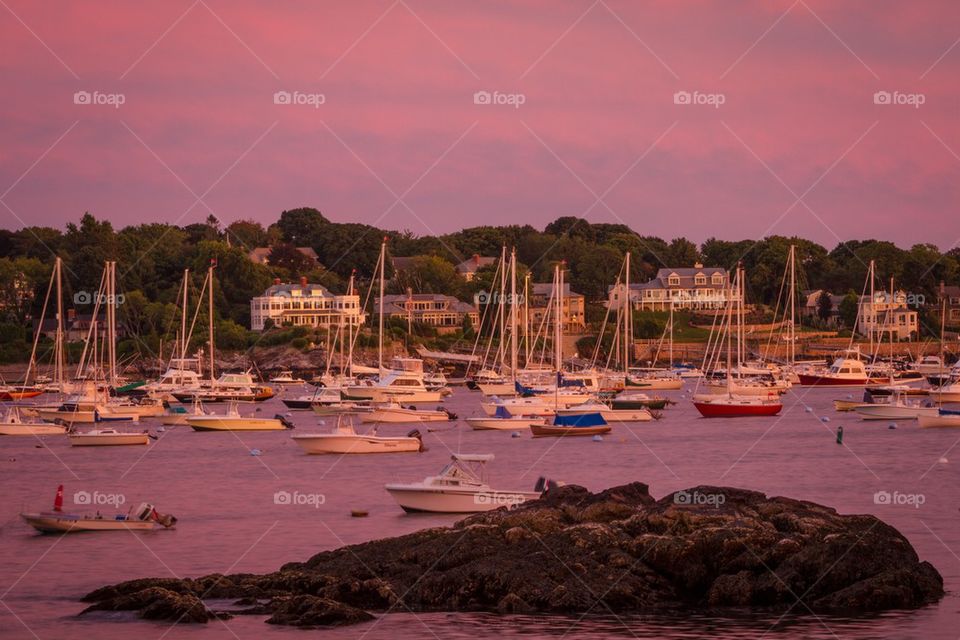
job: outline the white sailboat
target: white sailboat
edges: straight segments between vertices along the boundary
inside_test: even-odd
[[[9,407],[0,420],[0,435],[9,436],[30,436],[53,435],[61,435],[66,433],[66,428],[62,425],[41,421],[24,421],[20,413],[19,407],[13,405]]]
[[[124,432],[109,428],[72,432],[68,433],[68,437],[72,446],[124,446],[147,445],[149,441],[149,434],[145,432],[140,433]]]

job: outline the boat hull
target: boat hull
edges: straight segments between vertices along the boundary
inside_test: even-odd
[[[132,531],[139,531],[152,530],[155,526],[154,522],[146,520],[122,520],[102,518],[91,518],[67,515],[49,514],[21,514],[21,518],[28,524],[42,533],[70,533],[94,531],[115,531],[119,530]]]
[[[66,428],[60,425],[50,424],[11,423],[13,424],[0,424],[0,436],[30,436],[53,435],[61,435],[66,433]]]
[[[410,485],[397,485],[391,484],[386,486],[387,491],[406,512],[447,513],[472,513],[488,511],[505,506],[512,507],[527,501],[538,499],[541,494],[536,492],[522,492],[500,491],[488,489],[480,491],[458,490],[451,488],[433,489]]]
[[[855,408],[854,411],[864,420],[916,420],[919,416],[934,417],[938,416],[938,409],[935,407],[924,408],[879,404],[866,404]]]
[[[611,427],[608,425],[586,426],[582,427],[571,426],[541,425],[530,424],[530,427],[533,437],[574,437],[600,435],[611,432]]]
[[[364,413],[361,418],[361,422],[366,423],[410,423],[433,422],[444,422],[452,420],[450,415],[442,411],[424,411],[405,409],[375,409],[367,413]]]
[[[775,416],[780,413],[783,407],[782,403],[756,403],[749,400],[739,401],[735,399],[725,399],[722,401],[694,400],[693,404],[703,417],[709,418],[716,417],[740,417]]]
[[[485,417],[465,418],[465,420],[473,430],[523,430],[527,429],[534,424],[543,424],[545,419],[541,417],[536,418],[514,417],[507,418]]]
[[[372,386],[361,386],[350,386],[342,393],[344,400],[367,400],[375,402],[389,402],[394,401],[403,403],[426,402],[441,402],[444,394],[440,391],[418,390],[403,390]]]
[[[410,437],[384,437],[357,435],[319,434],[315,435],[299,435],[291,437],[307,454],[365,454],[384,453],[417,452],[421,450],[421,442],[418,438]]]
[[[664,378],[662,379],[654,378],[648,379],[627,379],[624,384],[624,388],[629,389],[664,390],[678,390],[683,388],[684,380],[677,378],[678,379]]]
[[[864,377],[860,378],[842,378],[829,376],[810,374],[802,374],[798,374],[799,384],[803,386],[840,387],[864,387],[870,382],[869,378]]]
[[[922,415],[918,417],[918,425],[922,428],[960,428],[960,415],[936,415],[930,416]]]
[[[238,418],[231,416],[201,416],[187,418],[187,424],[196,431],[281,431],[287,428],[280,420],[264,418]]]
[[[142,434],[107,434],[103,435],[93,434],[68,434],[72,446],[122,446],[145,445],[149,443],[149,436],[144,433]]]

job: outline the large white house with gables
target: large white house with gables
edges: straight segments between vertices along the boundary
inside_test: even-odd
[[[361,309],[359,295],[334,295],[322,285],[308,282],[302,277],[299,283],[284,284],[277,280],[262,295],[251,299],[251,330],[262,331],[268,318],[276,326],[285,325],[319,327],[358,326],[364,322],[364,314]]]
[[[729,274],[726,269],[715,267],[705,267],[700,263],[691,268],[660,268],[655,277],[644,283],[630,283],[629,297],[622,283],[609,287],[607,306],[612,309],[620,309],[628,297],[635,310],[660,311],[668,311],[672,307],[677,310],[721,310],[736,294],[729,290]]]

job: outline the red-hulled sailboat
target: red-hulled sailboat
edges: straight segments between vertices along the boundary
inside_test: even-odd
[[[726,365],[727,387],[726,393],[716,394],[701,394],[694,396],[693,403],[703,417],[733,417],[772,416],[776,415],[782,410],[783,406],[778,393],[772,392],[768,395],[738,395],[733,393],[733,384],[731,375],[732,367],[731,356],[732,312],[734,296],[730,296],[731,300],[727,308],[727,361]],[[736,281],[736,300],[742,301],[742,269],[738,266]],[[738,330],[738,346],[740,332]]]

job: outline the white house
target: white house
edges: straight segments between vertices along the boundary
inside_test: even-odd
[[[361,309],[359,295],[334,295],[322,285],[307,283],[306,278],[302,278],[298,284],[282,284],[279,279],[260,296],[251,299],[251,330],[262,331],[267,320],[272,320],[274,325],[291,324],[295,326],[329,327],[350,326],[356,327],[364,323],[364,315]]]
[[[919,334],[919,321],[918,312],[909,308],[907,294],[901,290],[892,297],[889,292],[879,291],[874,294],[872,302],[869,295],[861,297],[857,328],[856,331],[862,335],[872,335],[880,341],[892,333],[895,340],[911,339]]]
[[[629,299],[636,310],[667,311],[671,306],[675,309],[704,310],[723,309],[735,293],[728,290],[729,282],[729,275],[726,269],[715,267],[704,267],[699,263],[691,268],[660,268],[655,277],[647,282],[630,284]],[[609,286],[607,306],[612,309],[620,309],[627,297],[624,284]]]

